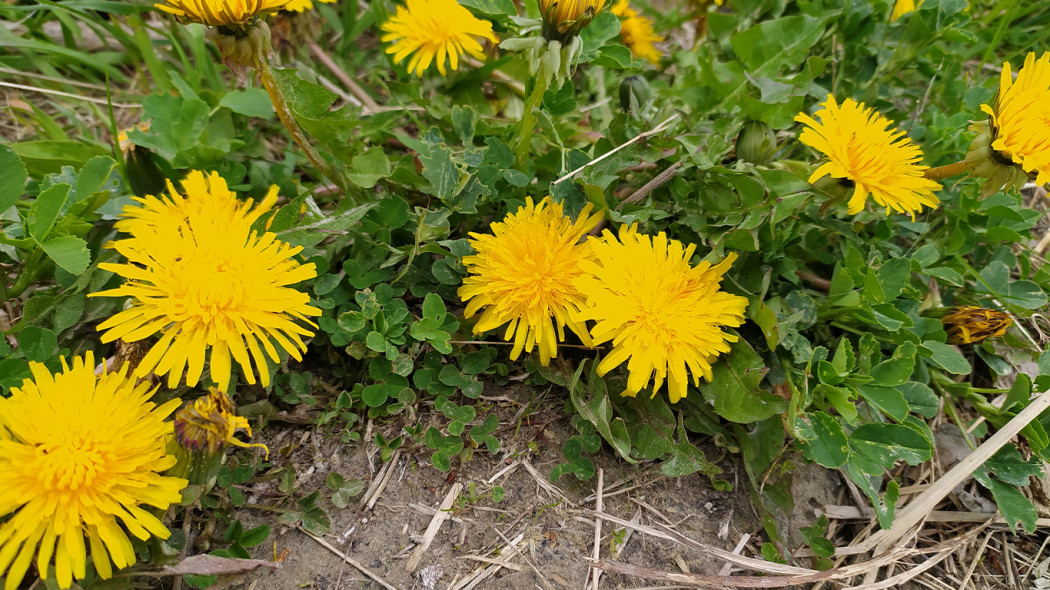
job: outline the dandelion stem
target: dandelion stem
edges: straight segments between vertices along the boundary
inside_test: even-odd
[[[264,63],[263,67],[259,71],[261,80],[270,97],[279,118],[300,148],[304,151],[307,157],[317,170],[341,189],[345,195],[351,196],[345,176],[339,172],[317,153],[299,126],[268,64]]]
[[[548,86],[548,82],[546,76],[538,76],[535,81],[531,92],[525,102],[524,109],[512,142],[512,148],[515,154],[515,165],[518,170],[525,171],[531,145],[531,139],[536,122],[536,118],[532,111],[541,107],[543,98]]]
[[[969,169],[965,161],[961,161],[955,163],[927,169],[923,175],[928,179],[937,181],[962,174],[968,172]]]

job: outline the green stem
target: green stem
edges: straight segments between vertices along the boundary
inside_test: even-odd
[[[278,116],[297,144],[301,148],[315,168],[330,181],[340,188],[347,197],[353,199],[345,176],[337,170],[315,150],[299,126],[268,64],[265,63],[259,71],[262,83],[269,95]]]
[[[531,139],[536,123],[536,117],[532,111],[541,107],[543,97],[548,87],[547,78],[542,76],[536,78],[532,90],[525,103],[523,112],[511,146],[515,154],[515,164],[517,169],[525,172],[531,145]]]
[[[29,256],[24,267],[12,287],[7,292],[7,296],[13,299],[20,297],[25,290],[36,281],[39,276],[43,274],[44,268],[46,266],[46,256],[41,250],[35,250]]]
[[[928,179],[938,181],[954,176],[966,173],[970,170],[965,161],[962,161],[951,164],[927,169],[923,175]]]

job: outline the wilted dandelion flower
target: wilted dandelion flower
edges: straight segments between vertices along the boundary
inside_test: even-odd
[[[479,38],[486,39],[494,43],[498,41],[492,31],[491,23],[477,18],[455,0],[406,0],[406,5],[397,7],[397,14],[382,25],[382,42],[392,44],[385,52],[393,55],[395,64],[412,55],[408,65],[409,74],[415,71],[419,77],[435,61],[441,75],[446,75],[446,57],[452,70],[458,70],[460,53],[470,54],[481,60],[485,58]]]
[[[165,3],[155,4],[156,8],[174,15],[181,21],[198,23],[214,27],[243,27],[250,24],[258,18],[282,9],[288,4],[289,0],[165,0]]]
[[[717,356],[730,350],[729,344],[739,339],[722,328],[742,325],[747,299],[719,290],[722,277],[737,256],[732,253],[715,266],[705,261],[694,267],[689,263],[696,247],[669,238],[662,232],[654,237],[638,234],[634,227],[623,226],[617,239],[608,229],[598,238],[591,238],[589,242],[596,258],[582,263],[583,273],[574,283],[587,300],[578,317],[580,321],[595,320],[590,334],[595,345],[611,341],[614,349],[598,364],[598,374],[603,375],[626,361],[629,375],[625,395],[634,396],[652,380],[653,396],[667,379],[670,402],[675,403],[686,396],[690,372],[695,387],[701,378],[712,379],[711,364]]]
[[[514,341],[510,359],[516,359],[522,351],[531,352],[534,346],[539,348],[541,364],[545,366],[557,355],[557,343],[564,340],[564,325],[589,344],[586,327],[572,317],[583,303],[583,296],[572,282],[580,275],[580,263],[589,257],[589,249],[578,240],[597,225],[602,214],[588,215],[591,208],[589,203],[575,221],[564,215],[562,205],[547,197],[536,206],[529,197],[524,207],[491,226],[492,235],[472,233],[470,242],[478,254],[464,257],[463,262],[469,272],[458,292],[462,300],[469,301],[464,316],[470,318],[480,310],[484,310],[473,331],[479,333],[507,324],[504,340]]]
[[[847,98],[840,106],[830,94],[827,100],[815,114],[819,122],[802,112],[794,119],[808,126],[800,135],[800,141],[824,154],[827,159],[809,178],[810,184],[826,176],[849,181],[853,193],[848,203],[848,212],[853,215],[861,211],[869,194],[881,206],[893,211],[913,215],[925,206],[934,207],[940,202],[933,191],[941,189],[941,185],[922,176],[927,167],[920,164],[922,155],[920,149],[901,131],[890,131],[891,122],[873,109],[865,109],[864,105]]]
[[[189,450],[216,453],[227,443],[245,448],[258,447],[268,451],[265,445],[244,443],[233,435],[239,430],[245,430],[250,438],[252,431],[246,419],[236,415],[232,402],[228,394],[211,386],[208,394],[191,401],[185,402],[175,415],[175,438],[178,443]]]
[[[290,286],[316,276],[315,265],[298,263],[294,258],[302,249],[277,240],[274,233],[257,234],[248,228],[268,208],[269,196],[262,206],[252,210],[252,202],[240,203],[217,174],[206,180],[199,174],[191,174],[183,184],[185,198],[173,191],[169,201],[151,197],[141,200],[144,210],[123,212],[131,237],[114,242],[111,246],[129,260],[123,264],[104,263],[99,266],[128,279],[124,285],[91,296],[130,296],[134,304],[99,325],[104,343],[120,338],[130,343],[160,333],[160,338],[138,365],[134,375],[167,374],[169,387],[174,387],[186,372],[186,385],[195,386],[202,375],[206,351],[210,349],[211,377],[224,392],[230,383],[232,357],[242,368],[248,383],[254,383],[257,372],[264,387],[270,383],[266,357],[279,361],[274,342],[298,361],[306,347],[301,338],[314,333],[300,324],[317,327],[306,317],[320,315],[320,310],[310,305],[308,295]]]
[[[538,0],[539,7],[542,20],[542,29],[546,39],[564,42],[575,36],[592,21],[595,16],[606,6],[606,0]]]
[[[1037,60],[1034,53],[1029,53],[1014,82],[1009,63],[1004,63],[999,88],[992,106],[982,105],[982,111],[988,114],[991,138],[990,147],[1004,160],[1013,164],[1041,185],[1050,182],[1050,52],[1046,52]],[[1017,179],[1023,183],[1023,177]]]
[[[659,63],[661,53],[653,44],[664,41],[664,37],[656,34],[653,29],[651,20],[641,15],[629,6],[628,0],[621,0],[611,8],[611,12],[621,19],[620,35],[623,42],[632,52],[635,56],[645,59],[654,64]]]
[[[1013,318],[1007,314],[996,310],[970,306],[959,306],[946,309],[941,321],[947,336],[948,344],[968,344],[977,343],[989,338],[1002,336],[1013,322]]]
[[[88,551],[100,578],[111,578],[114,565],[120,570],[137,560],[128,533],[145,541],[151,534],[165,540],[170,534],[161,521],[142,505],[163,509],[179,501],[187,480],[159,474],[174,465],[175,457],[166,453],[165,446],[172,433],[172,424],[164,420],[180,404],[176,399],[159,407],[149,401],[149,385],[127,378],[125,372],[94,374],[94,356],[89,352],[83,357],[74,357],[71,369],[62,357],[62,371],[54,375],[41,363],[29,363],[33,378],[12,389],[10,398],[0,398],[0,516],[7,519],[0,522],[0,573],[6,576],[5,590],[17,589],[36,553],[36,567],[44,577],[54,557],[55,576],[60,588],[70,588],[73,578],[85,578]]]

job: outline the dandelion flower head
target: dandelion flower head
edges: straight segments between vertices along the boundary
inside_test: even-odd
[[[923,0],[897,0],[894,4],[892,13],[890,18],[891,22],[896,21],[903,16],[914,11],[921,6]]]
[[[284,6],[284,10],[296,12],[302,12],[313,9],[313,4],[312,0],[291,0]],[[333,3],[338,0],[318,0],[323,3]]]
[[[176,462],[164,449],[172,434],[172,423],[164,420],[179,404],[177,399],[158,407],[150,401],[149,385],[127,377],[124,371],[95,373],[93,355],[89,352],[83,357],[75,357],[71,368],[62,357],[62,371],[53,375],[42,363],[30,363],[32,378],[11,389],[10,398],[0,398],[0,492],[0,517],[8,517],[0,525],[0,574],[6,575],[5,590],[17,589],[36,553],[36,567],[45,576],[53,558],[56,579],[61,588],[70,588],[73,578],[84,579],[88,552],[100,578],[110,579],[115,565],[119,570],[137,561],[128,533],[144,541],[152,535],[166,540],[170,534],[161,521],[142,505],[163,510],[180,501],[187,480],[159,475]]]
[[[620,32],[622,41],[632,52],[635,56],[645,59],[654,64],[658,64],[661,54],[654,44],[663,41],[664,37],[656,34],[653,29],[653,24],[651,20],[641,15],[635,10],[630,7],[628,0],[622,0],[611,7],[611,12],[622,19]]]
[[[124,207],[121,218],[115,225],[118,230],[133,235],[141,235],[152,232],[164,234],[172,232],[193,231],[189,225],[191,217],[199,223],[223,223],[230,232],[247,234],[253,224],[276,204],[278,197],[278,186],[273,186],[257,207],[252,200],[240,201],[221,176],[213,171],[207,175],[197,170],[190,172],[181,183],[186,195],[181,195],[170,181],[166,181],[170,196],[160,196],[132,197],[139,204]]]
[[[539,0],[538,3],[543,23],[544,36],[549,40],[564,41],[578,34],[606,5],[606,0]]]
[[[1016,80],[1013,80],[1009,62],[1005,63],[1002,71],[999,89],[992,106],[982,105],[981,109],[989,115],[993,134],[992,148],[1009,158],[1027,173],[1035,177],[1035,182],[1040,185],[1050,182],[1050,52],[1046,52],[1037,60],[1034,52],[1028,54]]]
[[[282,9],[288,4],[289,0],[165,0],[165,3],[159,3],[154,6],[165,12],[175,15],[180,21],[193,22],[215,27],[244,27],[250,24],[258,18]]]
[[[542,366],[557,355],[557,343],[564,340],[564,326],[568,325],[585,343],[589,343],[586,326],[573,318],[583,303],[583,296],[573,284],[580,272],[580,263],[589,257],[590,249],[578,241],[601,220],[601,213],[589,216],[591,205],[586,205],[575,221],[564,215],[562,205],[547,197],[536,206],[529,197],[525,206],[491,226],[492,234],[470,233],[470,242],[477,254],[464,257],[463,262],[469,272],[458,292],[462,299],[469,302],[465,311],[467,319],[483,309],[473,332],[479,333],[507,324],[504,340],[514,341],[510,359],[516,359],[522,351],[529,352],[538,347]]]
[[[452,69],[457,71],[461,54],[469,54],[480,60],[485,58],[479,39],[486,39],[494,43],[498,41],[492,31],[492,23],[477,18],[455,0],[407,0],[404,6],[398,6],[396,15],[382,25],[382,42],[391,44],[385,52],[394,55],[394,64],[399,63],[412,54],[408,64],[409,73],[415,72],[420,77],[433,61],[442,75],[446,75],[446,57]]]
[[[846,180],[853,184],[853,193],[848,203],[848,212],[853,215],[862,211],[869,193],[877,204],[895,212],[907,213],[911,215],[925,207],[936,207],[940,201],[934,192],[942,187],[939,183],[925,178],[923,174],[928,167],[921,165],[921,150],[901,131],[890,131],[891,122],[873,109],[865,109],[863,104],[847,99],[840,106],[831,95],[815,115],[820,122],[802,112],[794,119],[808,126],[800,134],[800,141],[822,153],[828,159],[809,177],[810,184],[826,176]]]
[[[279,359],[275,343],[299,361],[306,346],[301,338],[311,336],[316,325],[306,317],[320,315],[320,309],[309,305],[309,296],[291,286],[317,275],[314,264],[300,264],[294,257],[302,250],[279,241],[273,233],[256,234],[249,227],[265,210],[268,197],[261,208],[251,209],[252,202],[240,202],[217,174],[205,179],[201,173],[192,173],[183,184],[185,198],[173,190],[169,201],[147,196],[141,212],[124,212],[131,237],[110,244],[129,261],[122,264],[104,263],[99,266],[127,279],[121,287],[92,294],[98,296],[130,297],[134,304],[98,325],[105,343],[119,338],[131,343],[159,333],[160,337],[135,369],[135,376],[168,374],[168,387],[176,387],[185,371],[187,385],[195,386],[202,375],[206,353],[210,349],[211,378],[223,392],[229,387],[232,357],[240,365],[248,382],[253,384],[257,373],[264,387],[270,383],[266,357],[278,363]]]
[[[614,349],[598,364],[598,374],[603,375],[626,361],[629,375],[625,395],[634,396],[651,381],[654,396],[666,379],[671,403],[686,397],[690,373],[695,387],[702,376],[709,381],[712,377],[711,364],[720,354],[728,352],[737,337],[724,331],[722,327],[736,327],[743,323],[747,299],[719,290],[722,277],[737,256],[732,253],[715,266],[705,261],[696,266],[689,264],[696,247],[667,237],[663,232],[652,237],[638,233],[634,227],[623,226],[618,237],[606,230],[601,237],[588,240],[596,259],[583,262],[583,274],[574,282],[580,292],[586,294],[586,304],[577,318],[581,321],[595,321],[590,334],[595,345],[611,341]]]

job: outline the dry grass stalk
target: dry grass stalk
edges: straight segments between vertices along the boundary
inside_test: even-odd
[[[434,540],[439,531],[441,526],[450,516],[449,511],[460,493],[462,485],[457,482],[451,486],[450,490],[442,501],[430,522],[425,532],[421,543],[414,551],[408,561],[406,566],[409,572],[413,572],[418,568],[423,556]]]

